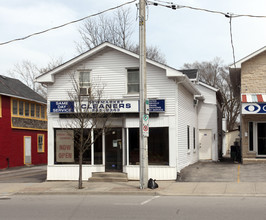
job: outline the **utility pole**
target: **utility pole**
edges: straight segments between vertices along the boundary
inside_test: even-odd
[[[147,188],[148,180],[148,142],[149,128],[148,121],[149,117],[148,106],[149,104],[147,98],[146,74],[146,19],[146,15],[145,10],[146,4],[146,0],[139,0],[139,48],[140,46],[139,53],[139,61],[140,69],[139,67],[140,81],[140,112],[139,116],[140,128],[139,133],[140,151],[140,189]]]

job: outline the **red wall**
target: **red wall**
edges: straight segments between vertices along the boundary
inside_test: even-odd
[[[9,160],[9,167],[24,166],[24,136],[31,136],[31,156],[32,164],[36,165],[41,164],[47,164],[47,132],[45,131],[28,130],[18,129],[12,129],[11,124],[10,97],[5,96],[1,96],[2,100],[2,117],[0,117],[0,169],[7,168],[8,164],[7,157]],[[45,149],[45,153],[37,153],[37,134],[44,134]]]

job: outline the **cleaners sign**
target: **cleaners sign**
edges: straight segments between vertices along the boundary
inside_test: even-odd
[[[242,114],[266,114],[266,103],[242,103]]]
[[[96,101],[82,102],[80,107],[82,112],[100,112],[121,113],[138,113],[139,111],[139,100],[99,100],[101,101]],[[72,113],[77,112],[75,109],[75,105],[74,101],[51,101],[50,104],[50,112],[53,113]],[[161,99],[162,100],[155,100],[151,99],[150,101],[149,99],[149,111],[152,112],[164,112],[165,110],[165,100]]]

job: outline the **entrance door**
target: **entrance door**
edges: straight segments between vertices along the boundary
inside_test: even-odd
[[[212,131],[208,129],[204,130],[203,129],[199,130],[199,141],[200,145],[199,154],[199,159],[202,160],[211,160],[212,158]]]
[[[122,172],[122,128],[111,128],[105,135],[105,160],[105,170],[108,172]]]
[[[257,126],[257,134],[258,134],[257,139],[258,143],[257,141],[258,151],[258,156],[266,156],[266,123],[258,123]]]
[[[31,137],[24,137],[24,164],[31,164]]]

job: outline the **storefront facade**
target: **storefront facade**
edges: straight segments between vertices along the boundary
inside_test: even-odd
[[[239,61],[234,65],[230,65],[230,71],[231,79],[234,83],[236,88],[240,88],[238,92],[241,102],[241,149],[242,161],[244,164],[257,162],[255,163],[265,162],[266,154],[266,86],[265,88],[266,80],[266,47],[265,47],[247,56]]]
[[[73,86],[70,75],[74,75],[79,81],[80,90],[88,95],[92,88],[92,84],[96,82],[104,85],[103,95],[101,101],[87,105],[84,109],[92,112],[95,107],[106,109],[112,113],[106,129],[102,131],[100,126],[84,131],[85,137],[89,131],[93,140],[97,137],[92,146],[84,153],[83,168],[83,179],[86,180],[91,177],[93,172],[125,172],[130,180],[139,180],[139,99],[138,68],[139,64],[138,55],[108,43],[105,43],[73,59],[49,72],[37,78],[38,82],[46,84],[48,88],[48,156],[47,180],[78,180],[78,153],[75,145],[76,129],[66,126],[75,119],[70,115],[75,113],[75,105],[68,94]],[[194,100],[200,93],[185,75],[174,69],[149,60],[147,60],[147,93],[150,111],[149,118],[148,158],[149,164],[148,172],[150,177],[160,180],[173,180],[182,168],[198,161],[198,124],[197,107]]]

